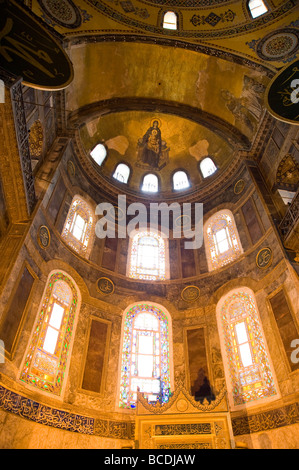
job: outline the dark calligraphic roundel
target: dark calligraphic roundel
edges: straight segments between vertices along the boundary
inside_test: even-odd
[[[108,295],[113,293],[114,291],[114,283],[109,279],[105,277],[101,277],[103,278],[98,279],[97,284],[97,289],[101,294]]]
[[[41,248],[46,249],[50,244],[51,239],[49,230],[47,226],[42,225],[42,226],[39,227],[38,234],[38,242]]]
[[[32,15],[31,11],[11,0],[1,3],[0,27],[1,46],[0,53],[1,67],[15,76],[23,78],[23,84],[27,85],[34,88],[52,90],[62,89],[69,85],[73,79],[73,67],[67,55],[60,45],[42,24]]]
[[[187,286],[182,290],[181,295],[182,299],[187,302],[194,302],[199,298],[200,292],[199,288],[196,286]]]
[[[279,71],[278,75],[275,75],[267,87],[265,94],[265,102],[269,112],[277,119],[290,123],[298,125],[299,121],[299,60],[297,59]]]
[[[268,267],[272,264],[272,256],[273,258],[272,250],[268,247],[264,247],[266,248],[262,248],[258,253],[256,257],[256,264],[260,269],[264,269]]]

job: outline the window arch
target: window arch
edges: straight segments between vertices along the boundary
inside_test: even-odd
[[[216,172],[217,168],[215,164],[211,158],[209,157],[205,157],[200,163],[200,169],[203,177],[205,178],[211,175]]]
[[[179,170],[180,171],[176,171],[173,175],[173,189],[175,190],[179,190],[186,189],[190,187],[190,183],[187,175],[185,171]]]
[[[268,9],[263,0],[249,0],[248,3],[248,8],[252,17],[252,18],[256,18],[262,15],[268,11]]]
[[[106,146],[100,143],[96,145],[90,153],[90,155],[95,162],[100,166],[101,166],[103,162],[107,155],[107,151]]]
[[[130,170],[129,166],[123,163],[119,163],[121,164],[118,164],[114,172],[113,177],[117,180],[123,183],[127,183],[130,174]]]
[[[143,179],[142,187],[142,191],[147,192],[158,192],[159,185],[158,182],[158,177],[154,174],[148,173],[150,174],[145,175]]]
[[[217,320],[220,337],[221,347],[225,368],[226,379],[229,392],[228,394],[230,403],[233,408],[241,405],[255,404],[256,400],[273,398],[277,398],[278,390],[261,324],[254,294],[250,289],[243,287],[230,292],[219,301],[217,307]]]
[[[20,379],[26,383],[42,391],[48,392],[57,395],[61,395],[64,383],[71,350],[75,327],[77,314],[80,306],[80,293],[74,282],[69,275],[61,271],[54,272],[49,275],[29,345],[25,357],[23,366],[21,370]]]
[[[163,28],[168,29],[177,30],[178,26],[177,21],[177,15],[175,12],[171,11],[168,11],[164,13],[163,18]]]
[[[153,231],[139,231],[130,239],[128,265],[128,277],[143,280],[166,280],[166,239],[159,235]]]
[[[172,380],[171,376],[170,361],[172,356],[171,351],[171,320],[164,308],[157,305],[142,303],[128,308],[123,317],[123,326],[121,358],[119,408],[135,408],[137,397],[137,386],[150,402],[155,402],[166,403],[169,399],[171,391],[171,384]]]
[[[88,203],[79,196],[75,196],[71,204],[62,232],[62,236],[66,241],[68,245],[78,253],[86,257],[92,247],[90,241],[92,234],[92,229],[94,225],[94,220],[91,209]]]
[[[223,210],[218,212],[208,219],[204,226],[204,231],[205,245],[209,269],[209,271],[219,268],[237,259],[243,251],[234,219],[233,214],[228,210]]]

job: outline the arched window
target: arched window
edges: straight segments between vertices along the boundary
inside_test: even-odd
[[[128,264],[128,276],[131,278],[147,280],[166,280],[166,239],[164,239],[153,231],[146,231],[144,232],[139,232],[130,240]]]
[[[158,192],[158,177],[154,174],[148,174],[144,176],[143,181],[142,187],[142,191],[147,192]]]
[[[227,385],[229,392],[228,394],[232,407],[248,404],[266,398],[277,397],[277,388],[272,370],[265,340],[253,292],[247,288],[240,288],[230,292],[220,300],[217,306],[217,319],[220,336],[222,354],[224,362]]]
[[[203,176],[205,178],[213,174],[217,169],[217,168],[213,161],[210,157],[205,157],[200,163],[200,169]]]
[[[180,170],[180,171],[175,172],[173,176],[173,189],[175,190],[179,190],[189,188],[190,186],[189,180],[187,174],[183,171]]]
[[[204,231],[205,245],[209,269],[210,271],[223,266],[233,261],[240,256],[243,251],[234,220],[233,214],[228,210],[224,210],[219,212],[218,212],[208,219],[204,226]]]
[[[61,395],[72,344],[72,338],[74,334],[75,319],[79,309],[79,301],[80,295],[72,279],[65,273],[60,271],[53,273],[49,276],[28,349],[25,358],[20,377],[22,381],[39,389],[57,395]]]
[[[118,164],[114,173],[113,176],[115,179],[123,183],[127,183],[130,173],[130,168],[125,164],[122,163]]]
[[[107,152],[106,147],[102,144],[97,144],[94,148],[90,153],[90,155],[95,162],[96,162],[100,167],[103,162],[107,154]]]
[[[86,256],[91,249],[90,240],[94,223],[94,219],[92,215],[92,211],[88,203],[86,203],[80,196],[75,196],[71,204],[62,233],[62,237],[65,239],[69,246],[81,255]]]
[[[262,15],[268,11],[268,9],[265,4],[263,0],[249,0],[248,3],[248,7],[252,18],[257,18],[257,17]]]
[[[137,397],[137,388],[142,392],[149,402],[155,402],[166,403],[169,399],[171,387],[170,360],[171,355],[170,344],[170,319],[162,309],[155,305],[145,303],[132,306],[128,309],[124,315],[123,322],[123,339],[121,355],[120,390],[119,406],[122,408],[135,408]]]
[[[175,12],[171,11],[168,11],[164,14],[163,19],[163,28],[168,29],[176,30],[177,28],[177,16]]]

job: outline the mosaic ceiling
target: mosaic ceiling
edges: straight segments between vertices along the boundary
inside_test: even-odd
[[[224,170],[239,148],[250,149],[264,112],[264,92],[272,76],[281,68],[296,58],[299,47],[299,24],[296,1],[268,0],[269,11],[261,17],[252,20],[245,0],[222,1],[218,0],[104,0],[100,1],[92,0],[29,0],[24,3],[46,23],[62,36],[74,68],[74,80],[65,90],[68,124],[71,129],[80,128],[86,155],[97,140],[110,142],[129,142],[124,153],[114,146],[111,150],[111,162],[100,170],[108,177],[117,161],[124,160],[135,169],[137,181],[131,180],[132,187],[138,189],[140,170],[136,166],[136,147],[138,140],[155,117],[159,117],[166,142],[171,144],[169,164],[159,172],[167,187],[171,172],[177,167],[194,174],[194,166],[202,151],[193,157],[188,150],[200,142],[208,142],[207,153],[214,153],[218,168]],[[178,20],[178,30],[167,30],[162,27],[163,14],[170,9],[176,12]]]

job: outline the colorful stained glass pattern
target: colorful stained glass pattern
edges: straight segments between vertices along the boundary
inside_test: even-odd
[[[166,276],[166,259],[165,240],[160,236],[154,232],[149,231],[147,232],[138,232],[133,238],[131,244],[129,271],[129,277],[132,278],[146,280],[165,280]]]
[[[70,345],[78,303],[78,293],[72,281],[63,272],[56,272],[50,276],[43,299],[42,306],[38,316],[33,334],[25,359],[23,368],[20,377],[21,380],[43,391],[46,391],[60,396],[69,353]]]
[[[212,216],[207,223],[205,232],[210,270],[213,270],[221,267],[233,261],[241,255],[242,249],[237,232],[233,216],[229,211],[222,211]]]
[[[239,290],[228,297],[222,306],[220,316],[229,372],[229,379],[231,383],[232,395],[234,405],[236,406],[251,402],[262,398],[274,396],[277,393],[266,350],[260,323],[253,296],[245,290]]]
[[[73,200],[68,213],[64,227],[62,232],[62,236],[70,247],[75,251],[83,256],[87,255],[89,243],[91,238],[94,221],[90,207],[82,198],[76,196]]]
[[[164,312],[157,307],[147,304],[140,304],[133,307],[126,312],[124,320],[124,328],[120,388],[120,397],[119,406],[122,408],[136,408],[137,392],[138,389],[146,396],[149,402],[156,402],[165,403],[169,400],[170,392],[169,340],[169,326],[167,317]]]

